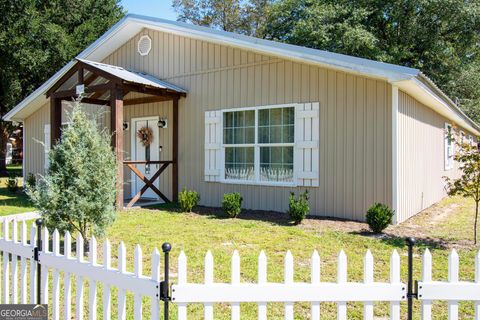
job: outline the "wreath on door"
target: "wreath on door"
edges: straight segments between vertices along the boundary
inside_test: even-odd
[[[141,127],[137,132],[137,136],[140,140],[144,147],[147,147],[152,143],[153,139],[153,132],[151,128],[147,126],[143,126],[145,127]]]

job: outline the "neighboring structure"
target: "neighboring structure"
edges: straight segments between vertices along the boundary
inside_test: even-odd
[[[193,189],[201,193],[201,205],[219,206],[224,192],[237,191],[243,194],[245,208],[280,211],[287,209],[287,199],[290,192],[311,191],[311,214],[364,221],[366,209],[375,202],[384,202],[396,210],[395,222],[400,222],[445,197],[443,176],[458,175],[458,167],[453,160],[453,147],[446,138],[445,129],[455,123],[474,144],[480,128],[466,116],[419,70],[243,36],[182,23],[134,15],[128,15],[7,114],[5,119],[24,123],[24,173],[42,173],[48,164],[43,145],[37,141],[56,142],[66,111],[61,101],[70,99],[80,92],[84,92],[85,108],[98,116],[99,125],[114,130],[113,141],[118,160],[127,164],[118,174],[124,182],[125,200],[139,195],[144,182],[136,177],[143,174],[148,180],[160,170],[161,176],[154,184],[166,199],[175,199],[179,188]],[[141,197],[156,199],[158,192],[147,189]],[[120,191],[118,203],[123,202]]]

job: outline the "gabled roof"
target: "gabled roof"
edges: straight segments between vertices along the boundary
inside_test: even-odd
[[[249,50],[259,53],[295,61],[317,65],[346,72],[385,80],[395,85],[415,98],[458,124],[480,135],[480,127],[466,116],[445,94],[417,69],[334,53],[271,41],[179,22],[133,14],[129,14],[114,25],[103,35],[76,57],[80,59],[87,59],[93,61],[101,61],[142,30],[146,28],[233,47]],[[71,61],[20,103],[3,118],[9,120],[21,121],[40,107],[46,102],[45,93],[75,62]]]
[[[84,59],[77,58],[77,60],[83,63],[106,72],[114,77],[130,83],[134,83],[148,86],[161,89],[166,89],[181,93],[186,93],[187,91],[177,86],[167,82],[159,79],[151,75],[144,73],[132,71],[127,70],[121,67],[92,61]]]

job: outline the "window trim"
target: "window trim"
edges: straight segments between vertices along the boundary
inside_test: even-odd
[[[453,141],[449,142],[448,135],[448,130],[452,130],[452,124],[446,122],[444,126],[444,170],[447,171],[453,169],[454,165],[454,159],[453,159],[455,151]],[[451,143],[452,152],[451,161],[450,163],[449,159],[448,150],[449,146],[450,142]]]
[[[221,151],[221,155],[220,178],[219,182],[227,184],[250,185],[269,186],[292,187],[298,186],[297,179],[297,165],[295,161],[297,152],[295,136],[295,129],[292,143],[258,143],[258,111],[260,110],[282,108],[294,108],[294,128],[296,124],[296,111],[297,103],[291,103],[289,104],[285,104],[269,105],[249,107],[229,108],[221,109],[221,114],[220,125],[222,129],[220,139],[221,143],[220,147]],[[293,182],[264,181],[260,180],[260,147],[293,147]],[[251,111],[255,111],[255,142],[246,144],[224,144],[223,134],[224,130],[223,124],[224,122],[224,115],[226,112]],[[225,179],[225,148],[229,147],[254,147],[254,166],[255,180],[245,180]]]

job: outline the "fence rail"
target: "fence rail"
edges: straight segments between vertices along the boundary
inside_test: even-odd
[[[435,300],[447,301],[449,320],[459,319],[458,304],[462,301],[473,301],[476,319],[480,319],[480,251],[475,255],[475,280],[470,282],[459,280],[459,256],[453,249],[448,258],[448,281],[436,281],[432,279],[432,255],[428,249],[423,253],[422,276],[413,295],[408,295],[408,284],[401,282],[399,254],[394,249],[390,258],[390,280],[385,282],[374,282],[374,258],[369,249],[365,254],[363,264],[363,282],[351,282],[347,276],[347,257],[342,250],[337,257],[337,282],[321,282],[321,256],[315,251],[310,255],[310,282],[294,282],[294,257],[289,250],[284,257],[284,281],[279,283],[268,282],[267,257],[263,251],[258,255],[257,278],[255,283],[241,282],[240,255],[234,250],[231,260],[231,279],[227,284],[214,281],[214,258],[209,250],[204,257],[204,283],[192,283],[187,281],[187,257],[182,251],[178,258],[177,282],[171,288],[171,296],[167,286],[162,286],[160,281],[160,253],[156,248],[151,255],[151,274],[142,275],[143,254],[140,246],[136,246],[133,254],[134,272],[127,272],[127,252],[123,241],[118,246],[117,268],[112,267],[112,249],[108,238],[103,243],[101,264],[97,258],[97,241],[93,236],[90,240],[88,258],[84,253],[84,244],[81,235],[77,236],[74,251],[72,247],[72,237],[68,232],[62,237],[56,229],[51,235],[45,227],[40,231],[43,247],[37,249],[38,230],[34,224],[28,231],[25,220],[20,222],[5,220],[1,229],[0,245],[1,269],[0,303],[36,303],[40,292],[41,303],[48,303],[52,311],[52,319],[85,319],[84,310],[88,310],[88,319],[111,319],[114,306],[119,319],[127,319],[127,293],[133,294],[133,308],[128,316],[138,320],[144,318],[144,300],[150,299],[150,319],[160,319],[160,302],[163,298],[168,320],[168,303],[176,304],[178,320],[186,320],[188,304],[203,304],[204,319],[209,320],[214,318],[214,305],[218,303],[230,304],[231,319],[242,319],[240,304],[244,302],[257,303],[257,319],[264,320],[268,317],[267,303],[283,303],[284,319],[294,319],[294,305],[297,301],[310,303],[310,319],[320,319],[323,302],[334,302],[337,306],[337,319],[347,319],[347,302],[359,302],[363,304],[363,319],[374,319],[374,303],[384,301],[390,304],[389,318],[396,320],[401,318],[400,303],[415,296],[421,303],[421,320],[432,319],[432,305]],[[168,255],[166,255],[165,280],[168,281]],[[41,286],[37,288],[37,276],[40,272]],[[112,303],[112,293],[116,294],[116,304]],[[168,253],[169,245],[162,250]],[[102,315],[97,314],[97,308],[101,311]],[[88,281],[88,295],[85,289]],[[101,299],[99,293],[100,287],[102,291]]]

